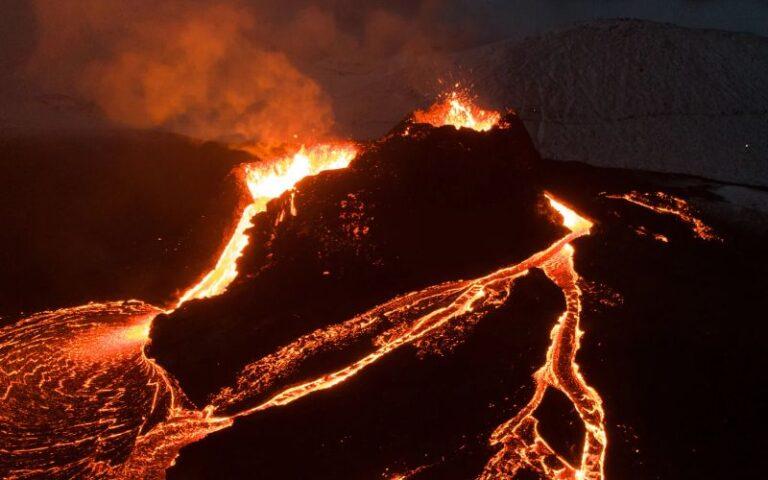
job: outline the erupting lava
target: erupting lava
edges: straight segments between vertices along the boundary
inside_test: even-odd
[[[358,152],[352,143],[335,143],[333,144],[319,144],[308,148],[303,146],[295,154],[277,160],[267,165],[255,164],[248,165],[245,170],[245,181],[253,201],[244,210],[230,239],[221,254],[214,268],[210,271],[196,284],[185,291],[180,297],[174,309],[189,300],[207,298],[222,294],[237,276],[237,262],[249,241],[246,231],[253,226],[252,220],[257,214],[266,210],[268,202],[294,187],[301,179],[328,170],[346,168]]]
[[[498,450],[480,472],[479,480],[510,480],[523,469],[552,480],[603,479],[607,438],[601,398],[580,373],[576,358],[582,332],[579,326],[583,297],[574,263],[573,241],[590,233],[593,223],[550,195],[545,195],[550,208],[560,216],[559,222],[570,231],[552,244],[515,265],[508,265],[479,278],[446,282],[396,297],[346,321],[311,332],[244,367],[233,385],[220,390],[203,409],[196,409],[186,398],[176,381],[144,353],[151,322],[162,310],[138,301],[99,303],[36,314],[0,330],[0,472],[8,478],[162,478],[182,447],[233,423],[234,418],[285,405],[346,381],[395,350],[418,343],[452,326],[476,322],[505,303],[518,279],[537,267],[562,291],[566,305],[551,331],[551,341],[540,369],[533,376],[535,387],[531,400],[513,417],[496,428],[489,441]],[[213,269],[181,295],[174,309],[187,301],[222,294],[237,276],[237,262],[248,243],[247,229],[270,200],[290,190],[304,177],[348,166],[358,152],[352,144],[344,143],[312,146],[268,165],[253,164],[246,167],[244,179],[252,198]],[[568,398],[581,419],[585,432],[578,466],[554,450],[538,432],[537,410],[549,388],[557,389]],[[414,113],[414,121],[487,131],[501,119],[498,112],[480,110],[455,91],[427,111]],[[370,345],[349,363],[320,375],[294,379],[302,366],[317,355],[369,339]],[[683,200],[657,194],[664,203],[659,207],[635,192],[619,197],[659,212],[673,214],[690,223],[702,238],[712,233],[689,213]]]
[[[479,131],[488,131],[498,124],[501,117],[500,113],[492,110],[484,110],[476,106],[471,99],[468,93],[456,90],[448,94],[440,101],[431,106],[428,110],[414,112],[412,120],[416,123],[425,123],[438,127],[452,124],[456,129],[467,128]]]

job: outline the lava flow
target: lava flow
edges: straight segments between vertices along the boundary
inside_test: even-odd
[[[593,224],[548,195],[549,206],[562,216],[562,223],[571,233],[523,261],[475,279],[452,281],[403,295],[344,322],[308,334],[242,369],[234,386],[222,389],[203,410],[194,409],[172,377],[144,354],[151,321],[162,310],[137,301],[94,304],[35,315],[0,330],[0,348],[3,401],[0,412],[4,427],[0,469],[9,478],[162,478],[182,447],[232,423],[235,418],[287,404],[347,381],[384,356],[406,345],[416,345],[452,325],[475,322],[506,302],[516,279],[539,267],[563,291],[567,307],[552,331],[552,341],[543,366],[535,376],[536,394],[519,414],[498,428],[490,440],[501,449],[485,466],[481,478],[510,478],[521,468],[534,469],[549,478],[602,478],[606,442],[600,398],[580,374],[574,358],[579,345],[580,292],[573,263],[572,240],[588,234]],[[254,202],[247,207],[214,269],[181,296],[177,304],[221,294],[237,275],[237,261],[248,241],[246,232],[257,212],[265,210],[268,200],[292,188],[302,178],[323,170],[346,167],[357,152],[351,145],[312,147],[264,168],[248,166],[245,179]],[[582,418],[587,432],[580,466],[570,465],[537,434],[534,412],[548,387],[557,388],[567,395]],[[278,385],[316,354],[339,349],[366,336],[371,340],[370,352],[333,371],[283,388]],[[432,121],[484,130],[497,123],[499,115],[461,104],[453,94],[447,101],[451,108],[433,111]]]
[[[89,303],[91,304],[36,314],[0,330],[0,473],[3,478],[134,478],[161,477],[182,446],[212,431],[230,424],[228,420],[210,420],[192,407],[173,379],[144,353],[152,321],[163,310],[139,301]],[[356,155],[356,148],[348,143],[313,145],[265,167],[250,164],[246,169],[246,184],[254,200],[241,215],[234,233],[220,255],[215,267],[196,284],[183,293],[169,313],[188,300],[211,297],[223,293],[237,275],[237,261],[248,242],[247,230],[256,214],[265,210],[269,200],[292,188],[302,178],[327,170],[345,168]],[[128,457],[124,463],[113,461]]]
[[[688,204],[685,200],[663,192],[640,193],[640,192],[633,191],[628,193],[620,195],[606,195],[606,198],[623,200],[658,213],[672,215],[691,226],[697,237],[703,240],[708,240],[712,241],[721,240],[714,232],[711,228],[693,214]],[[665,237],[661,236],[664,242],[668,241]]]
[[[582,298],[580,279],[574,264],[574,240],[590,234],[593,223],[548,193],[542,199],[567,231],[562,238],[520,262],[474,279],[449,281],[398,296],[348,320],[312,331],[242,368],[233,384],[218,391],[202,409],[189,402],[177,381],[144,353],[153,319],[164,310],[139,301],[95,303],[36,314],[0,330],[0,475],[4,478],[100,478],[133,479],[162,478],[182,447],[233,424],[236,418],[283,406],[349,381],[382,358],[408,345],[429,349],[430,341],[455,327],[472,325],[506,303],[517,280],[537,268],[562,292],[566,308],[554,322],[546,355],[533,377],[534,392],[527,404],[490,434],[489,442],[496,452],[485,464],[478,480],[512,480],[523,470],[551,480],[603,479],[607,440],[602,400],[581,373],[575,358],[580,346]],[[348,167],[358,150],[349,143],[310,146],[267,165],[251,164],[245,167],[243,177],[251,198],[213,269],[180,295],[172,311],[188,301],[222,294],[238,275],[237,263],[249,241],[247,232],[259,212],[265,211],[270,200],[292,190],[301,179],[322,171]],[[578,463],[568,460],[539,434],[537,410],[549,388],[563,392],[579,416],[585,431]],[[415,112],[412,121],[488,131],[500,122],[499,112],[481,110],[456,91],[425,112]],[[612,196],[660,213],[673,215],[690,225],[700,238],[715,238],[711,230],[692,214],[685,201],[659,192],[654,195],[633,193]],[[323,373],[302,376],[302,367],[327,352],[340,352],[354,344],[351,355]],[[429,467],[421,466],[407,474],[415,474]],[[297,214],[292,198],[290,211]]]
[[[574,249],[570,243],[564,243],[550,260],[541,265],[546,275],[562,290],[566,300],[566,310],[560,317],[551,334],[552,342],[547,352],[546,363],[535,375],[536,389],[532,399],[517,415],[497,428],[491,436],[492,444],[501,446],[501,450],[488,462],[480,480],[512,479],[522,467],[528,468],[550,479],[600,479],[604,477],[604,464],[607,442],[602,401],[597,392],[587,384],[580,372],[575,358],[583,332],[579,329],[581,306],[581,290],[578,285],[579,277],[574,267],[573,259]],[[585,434],[580,465],[574,466],[553,450],[537,431],[537,421],[534,414],[549,387],[556,388],[566,395],[578,413],[585,427]],[[588,234],[592,224],[549,196],[553,207],[563,216],[563,225],[570,229],[576,237]]]
[[[69,414],[59,418],[62,431],[56,444],[49,444],[50,418],[44,411],[32,417],[40,420],[36,428],[3,449],[16,464],[23,463],[24,469],[7,470],[12,479],[38,474],[66,477],[72,473],[92,477],[141,478],[161,476],[182,446],[231,424],[232,418],[283,405],[344,382],[395,349],[418,341],[453,323],[476,321],[505,302],[516,279],[526,274],[530,268],[540,268],[564,291],[567,307],[554,329],[546,362],[536,377],[536,395],[520,414],[497,429],[491,440],[502,449],[487,465],[482,478],[509,478],[522,467],[536,468],[551,478],[601,478],[605,444],[602,409],[599,397],[583,380],[573,359],[578,348],[580,295],[573,266],[571,241],[590,232],[591,223],[549,196],[549,204],[562,215],[562,223],[571,233],[520,263],[503,268],[481,278],[449,282],[398,297],[348,321],[309,334],[244,369],[234,387],[222,390],[202,412],[193,410],[167,374],[143,355],[146,328],[159,310],[141,303],[93,305],[40,314],[0,332],[5,354],[4,362],[5,396],[11,409],[2,412],[11,425],[30,425],[25,419],[9,417],[14,412],[27,411],[16,402],[35,397],[42,410],[56,399]],[[587,427],[582,466],[572,467],[549,448],[535,432],[534,411],[548,386],[560,389],[570,398]],[[363,335],[372,335],[374,349],[367,355],[338,370],[273,393],[264,402],[253,401],[312,355],[332,348],[336,349]],[[78,461],[64,466],[46,463],[60,449],[74,449],[71,455]],[[106,460],[116,453],[129,456],[123,464],[112,465]],[[81,410],[80,395],[95,404],[94,409]],[[548,456],[558,460],[558,467],[549,467]],[[114,326],[101,316],[115,316]],[[43,344],[49,363],[41,360]],[[105,461],[92,451],[105,453]],[[134,362],[136,373],[126,366]],[[23,462],[25,454],[33,458]]]
[[[319,144],[309,148],[302,146],[300,150],[293,155],[276,160],[268,165],[252,164],[245,167],[245,182],[252,197],[253,202],[246,207],[241,215],[233,234],[223,250],[214,268],[210,271],[197,283],[185,291],[178,300],[174,309],[192,299],[201,299],[221,295],[237,276],[237,263],[249,241],[246,231],[253,226],[252,220],[257,214],[265,211],[268,202],[294,187],[301,179],[328,170],[346,168],[358,152],[356,147],[350,143],[338,143],[334,144]]]
[[[478,279],[448,282],[404,295],[340,324],[315,331],[281,348],[277,352],[247,366],[239,375],[235,386],[223,389],[205,409],[213,418],[236,417],[291,403],[313,393],[333,387],[349,379],[384,356],[407,344],[413,344],[451,324],[477,321],[490,311],[504,304],[516,279],[528,273],[530,268],[540,268],[564,292],[567,308],[553,329],[545,363],[535,376],[536,388],[534,397],[518,415],[498,428],[491,437],[492,443],[502,448],[488,463],[480,479],[512,479],[521,468],[532,469],[551,479],[603,479],[603,466],[607,441],[601,399],[580,374],[575,358],[579,345],[579,317],[581,309],[581,291],[577,284],[579,278],[574,268],[572,240],[589,233],[592,223],[548,195],[550,206],[562,216],[562,223],[571,233],[520,263],[503,268]],[[584,442],[581,465],[573,466],[551,448],[536,431],[535,411],[549,386],[562,391],[571,401],[582,419],[587,433]],[[271,394],[265,401],[256,401],[280,380],[314,355],[344,346],[364,336],[375,337],[372,352],[344,367]]]
[[[101,476],[109,467],[109,460],[130,454],[136,437],[164,419],[177,402],[174,386],[163,370],[143,355],[150,322],[161,310],[138,301],[93,304],[37,314],[0,330],[0,423],[1,427],[0,468],[3,478],[91,478]]]

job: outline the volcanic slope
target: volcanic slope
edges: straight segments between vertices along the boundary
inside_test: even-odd
[[[240,478],[254,471],[285,478],[530,478],[602,478],[647,478],[656,475],[698,479],[709,471],[754,474],[759,465],[757,450],[731,443],[759,419],[761,401],[754,392],[739,396],[739,412],[724,409],[736,374],[743,383],[757,377],[762,327],[747,319],[760,309],[760,279],[766,275],[760,242],[716,226],[701,236],[692,199],[717,200],[709,191],[638,172],[539,160],[518,117],[506,116],[501,127],[484,133],[403,123],[353,161],[348,169],[304,180],[255,219],[254,242],[241,261],[242,275],[226,294],[208,301],[191,303],[155,323],[150,354],[171,371],[199,408],[207,404],[213,415],[241,415],[232,426],[184,449],[168,478]],[[570,237],[572,261],[555,256],[552,263],[526,263],[568,233],[557,225],[544,192],[549,192],[595,224],[588,235]],[[412,336],[408,316],[458,304],[462,313],[406,348],[389,349]],[[529,275],[514,277],[485,303],[468,285],[485,275],[499,275],[505,265],[529,265]],[[575,355],[583,329],[578,363],[549,361]],[[731,319],[734,311],[746,321],[735,326]],[[571,341],[556,342],[573,327]],[[751,365],[734,374],[733,365]]]
[[[469,106],[455,93],[412,117],[432,125],[404,121],[374,145],[315,145],[268,165],[247,165],[243,179],[252,195],[216,264],[166,310],[136,301],[97,303],[36,314],[0,329],[0,473],[11,478],[225,478],[271,477],[304,478],[580,479],[719,476],[754,477],[761,468],[758,443],[743,445],[731,439],[748,437],[764,409],[757,389],[733,390],[759,377],[764,326],[753,320],[764,302],[765,241],[702,217],[695,205],[722,200],[706,185],[690,179],[540,160],[519,118]]]

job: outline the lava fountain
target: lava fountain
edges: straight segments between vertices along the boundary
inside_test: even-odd
[[[467,128],[478,131],[488,131],[498,124],[502,115],[496,111],[482,109],[475,104],[468,92],[459,90],[457,85],[455,90],[443,95],[441,99],[426,110],[418,110],[413,114],[412,119],[415,123],[423,123],[438,127],[448,125],[454,126],[456,129]]]

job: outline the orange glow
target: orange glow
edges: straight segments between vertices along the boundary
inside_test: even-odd
[[[177,308],[188,300],[207,298],[221,294],[238,275],[237,263],[249,241],[246,231],[253,226],[252,219],[259,211],[255,204],[249,204],[244,210],[232,236],[220,255],[214,268],[210,271],[196,284],[184,292],[174,308]]]
[[[383,357],[405,345],[414,344],[455,322],[471,322],[505,303],[517,278],[527,274],[530,268],[540,268],[561,289],[566,300],[566,311],[560,316],[551,333],[552,340],[544,364],[534,377],[536,388],[532,399],[515,417],[498,427],[490,442],[502,449],[488,462],[480,479],[512,479],[515,472],[524,467],[532,468],[549,479],[602,479],[605,453],[607,445],[602,402],[597,392],[588,385],[580,372],[575,359],[580,336],[581,291],[573,262],[574,249],[570,242],[589,233],[593,224],[550,195],[546,195],[552,208],[562,216],[562,223],[571,233],[525,260],[476,279],[448,282],[398,297],[345,322],[312,332],[242,369],[234,386],[222,389],[205,409],[212,422],[242,416],[288,404],[314,393],[331,388],[348,380]],[[534,414],[549,387],[562,391],[571,401],[584,423],[585,431],[581,465],[573,466],[551,448],[537,432]],[[346,366],[276,392],[263,401],[255,401],[289,372],[294,371],[308,358],[329,348],[339,347],[364,335],[373,335],[379,332],[371,352]],[[385,319],[394,326],[381,332]]]
[[[247,230],[253,226],[253,218],[259,213],[264,212],[269,201],[292,189],[303,178],[317,174],[323,171],[346,168],[357,154],[357,148],[351,143],[317,144],[308,148],[303,146],[295,154],[276,160],[268,165],[252,164],[245,167],[245,182],[253,200],[243,211],[233,234],[220,255],[214,268],[210,271],[196,284],[184,292],[179,299],[174,309],[189,300],[207,298],[222,294],[238,275],[237,263],[249,241]],[[295,205],[291,201],[291,213],[295,216]]]
[[[573,232],[584,232],[584,234],[588,234],[593,224],[586,219],[580,216],[574,211],[553,198],[550,194],[545,194],[552,208],[556,210],[562,217],[562,224],[567,228]]]
[[[345,382],[390,353],[407,345],[417,345],[451,326],[479,320],[505,303],[517,279],[538,267],[563,291],[567,308],[554,325],[545,362],[533,378],[536,387],[532,399],[517,415],[497,428],[490,443],[501,448],[486,465],[480,479],[511,479],[521,467],[534,469],[549,479],[602,479],[606,441],[601,397],[585,382],[575,361],[580,335],[581,292],[573,262],[572,240],[589,234],[592,223],[549,194],[549,205],[562,216],[562,223],[571,232],[523,261],[475,279],[450,281],[398,297],[342,323],[311,332],[246,367],[240,372],[234,385],[223,389],[200,411],[190,406],[175,381],[144,353],[151,321],[160,310],[137,301],[95,304],[39,314],[0,330],[0,344],[13,346],[0,353],[0,415],[26,426],[30,418],[16,419],[17,412],[32,412],[39,420],[40,435],[25,435],[25,448],[13,452],[21,465],[28,454],[35,461],[48,459],[35,453],[69,449],[75,456],[89,457],[88,442],[96,441],[128,456],[123,464],[108,466],[93,458],[83,461],[88,475],[115,478],[161,478],[184,446],[232,424],[234,418],[285,405]],[[546,443],[536,430],[535,411],[549,387],[562,391],[571,401],[584,423],[585,435],[580,465],[572,466]],[[348,365],[280,389],[278,382],[299,369],[304,361],[331,348],[340,348],[365,336],[372,339],[370,351]],[[70,411],[80,411],[71,406],[90,402],[97,407],[84,409],[81,423],[89,428],[66,430],[73,418],[65,416],[55,420],[63,433],[55,444],[48,443],[50,430],[49,403]],[[267,178],[263,195],[277,194],[296,185],[285,181],[280,189],[272,186],[281,172],[291,172],[294,164],[289,161],[257,178]],[[309,169],[343,168],[353,156],[350,150],[337,160],[323,148],[322,162]],[[107,416],[90,417],[104,399],[118,408]],[[35,392],[45,400],[39,412],[25,400]],[[164,420],[145,432],[142,427],[159,410]],[[293,155],[296,163],[312,157],[311,149]],[[45,464],[44,471],[53,475],[66,473],[58,467]],[[122,436],[135,439],[126,452]],[[125,422],[131,418],[143,418],[142,423]]]
[[[64,452],[84,464],[84,478],[162,478],[182,447],[233,423],[235,418],[282,406],[346,382],[385,356],[410,344],[419,348],[452,326],[476,323],[508,300],[517,279],[526,275],[533,268],[541,269],[564,295],[566,308],[554,322],[544,363],[532,378],[535,388],[531,399],[515,416],[496,428],[489,441],[497,450],[478,478],[485,480],[512,479],[521,468],[531,469],[550,480],[602,479],[607,445],[602,399],[581,375],[576,359],[580,340],[581,291],[571,242],[590,233],[593,223],[548,193],[548,204],[569,233],[522,261],[474,279],[449,281],[400,296],[343,322],[311,331],[240,370],[234,384],[221,389],[203,409],[197,409],[186,399],[178,384],[144,352],[153,319],[161,310],[138,301],[93,304],[34,315],[0,331],[0,355],[0,418],[18,427],[20,448],[10,453],[19,465],[31,464],[45,475],[67,478],[68,472],[50,464],[51,452]],[[188,300],[209,298],[224,293],[238,275],[238,261],[249,242],[248,232],[257,214],[265,211],[269,201],[295,189],[300,180],[327,170],[346,168],[358,153],[351,143],[329,143],[300,148],[297,152],[265,164],[255,163],[245,166],[244,183],[251,197],[213,268],[183,293],[170,313]],[[581,418],[585,432],[579,465],[572,465],[538,434],[535,413],[549,387],[564,392]],[[502,119],[499,112],[479,109],[466,93],[455,90],[427,110],[414,112],[413,122],[489,131]],[[282,384],[314,356],[368,337],[371,345],[354,360],[321,374]],[[100,450],[126,460],[120,464],[110,465],[94,453],[91,443],[99,445]],[[298,214],[294,194],[278,219]],[[405,479],[427,468],[423,466],[392,478]],[[69,412],[51,419],[51,411]],[[673,210],[654,207],[656,211],[669,214]],[[634,197],[630,201],[647,207]]]
[[[250,164],[246,170],[246,180],[248,188],[255,202],[263,201],[278,197],[295,186],[302,179],[308,176],[316,175],[322,171],[346,168],[357,154],[357,149],[352,143],[339,143],[337,144],[321,144],[308,147],[302,146],[299,151],[294,154],[275,161],[264,167],[259,164]]]
[[[658,213],[672,215],[678,218],[682,221],[690,225],[695,235],[702,240],[717,241],[723,240],[715,234],[713,229],[692,213],[691,209],[686,201],[678,197],[662,192],[641,193],[633,191],[622,195],[606,195],[606,198],[624,200],[631,203],[651,210]],[[668,238],[663,235],[655,235],[656,239],[667,244]]]
[[[438,127],[452,124],[456,129],[467,128],[479,131],[488,131],[498,124],[501,117],[499,112],[491,110],[484,110],[475,105],[469,95],[465,92],[455,90],[445,95],[442,100],[434,104],[427,110],[414,112],[412,120],[416,123],[425,123]]]
[[[561,246],[544,262],[539,264],[547,276],[561,289],[566,300],[566,310],[559,318],[550,335],[552,341],[547,352],[545,364],[534,374],[535,391],[530,401],[511,419],[499,426],[491,435],[491,444],[502,447],[487,464],[478,480],[512,480],[522,468],[528,468],[551,480],[603,479],[607,439],[602,401],[598,393],[588,385],[579,370],[576,358],[582,332],[579,327],[582,293],[578,284],[579,278],[573,263],[574,248],[569,242],[575,238],[589,234],[592,224],[559,201],[547,194],[551,206],[562,215],[562,224],[572,232]],[[554,450],[538,432],[538,421],[535,417],[535,412],[549,387],[559,390],[568,397],[584,424],[585,432],[580,465],[574,466]]]

